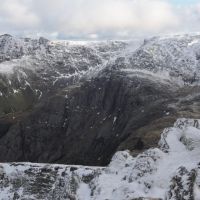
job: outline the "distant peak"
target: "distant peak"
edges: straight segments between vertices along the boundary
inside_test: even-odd
[[[41,44],[46,45],[49,41],[49,40],[43,37],[40,37],[39,40],[39,44]]]
[[[12,35],[8,34],[2,34],[4,35],[0,35],[0,37],[12,37]]]

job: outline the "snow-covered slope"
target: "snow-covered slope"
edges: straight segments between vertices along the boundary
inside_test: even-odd
[[[36,39],[22,38],[16,38],[9,35],[1,35],[0,40],[0,99],[3,103],[0,104],[0,115],[8,114],[14,111],[21,111],[33,105],[48,93],[68,86],[79,82],[81,78],[88,74],[88,78],[105,66],[110,59],[118,55],[121,49],[124,49],[127,44],[124,42],[101,42],[93,43],[65,42],[58,43],[49,41],[43,38]],[[18,101],[26,106],[15,106]],[[31,103],[31,105],[26,105]]]
[[[103,68],[104,68],[109,60],[114,59],[127,45],[127,43],[121,41],[101,42],[92,42],[94,43],[86,42],[82,43],[78,42],[59,42],[49,41],[43,38],[35,39],[35,40],[27,38],[16,38],[6,34],[7,35],[0,36],[0,76],[3,81],[3,83],[9,90],[3,90],[0,82],[0,91],[3,96],[7,96],[17,92],[23,91],[25,85],[29,85],[35,95],[39,92],[39,97],[48,90],[57,87],[61,88],[71,84],[77,83],[81,78],[87,74],[90,79],[95,72],[95,74]]]
[[[62,200],[66,199],[87,200],[130,200],[142,198],[149,200],[151,199],[180,200],[200,200],[200,194],[200,120],[188,119],[178,119],[173,127],[164,129],[159,144],[159,148],[150,149],[141,154],[136,157],[132,157],[131,152],[125,151],[117,152],[113,157],[111,162],[107,168],[97,167],[69,166],[61,165],[36,164],[28,163],[10,163],[0,165],[0,174],[1,178],[0,185],[0,198],[5,200],[16,199],[53,199],[58,199]]]
[[[128,56],[129,60],[127,63],[127,56],[124,57],[125,62],[122,62],[120,66],[126,65],[126,70],[133,74],[137,73],[142,74],[140,73],[148,75],[150,72],[157,76],[162,78],[168,79],[180,85],[191,84],[199,84],[200,77],[199,73],[200,67],[200,36],[181,35],[183,36],[176,35],[178,36],[164,37],[157,37],[147,40],[145,40],[143,45],[135,51]]]
[[[188,35],[168,37],[157,37],[146,40],[142,43],[140,39],[133,41],[109,41],[95,42],[51,41],[41,38],[37,40],[29,39],[30,38],[21,39],[15,38],[9,35],[0,36],[0,74],[6,74],[17,73],[23,77],[22,79],[30,75],[30,71],[42,79],[44,81],[50,81],[49,84],[54,84],[59,81],[71,78],[76,80],[86,75],[90,78],[105,69],[115,69],[126,70],[132,73],[140,75],[141,73],[147,76],[150,73],[170,79],[174,82],[181,81],[188,84],[199,83],[200,57],[200,36],[192,36]]]
[[[188,36],[158,37],[146,40],[142,44],[141,39],[133,41],[113,41],[91,42],[49,41],[43,38],[36,40],[25,38],[16,38],[9,35],[2,35],[0,38],[0,76],[5,78],[4,83],[10,88],[9,95],[16,91],[20,91],[23,87],[25,83],[29,83],[34,91],[42,93],[51,87],[62,87],[67,84],[74,84],[82,78],[90,79],[101,74],[105,75],[104,71],[111,70],[118,70],[136,76],[140,76],[152,79],[157,76],[159,80],[165,79],[169,82],[175,83],[179,85],[190,84],[199,84],[200,56],[200,36]],[[6,96],[5,92],[0,88],[0,92]],[[37,79],[38,83],[34,80]]]

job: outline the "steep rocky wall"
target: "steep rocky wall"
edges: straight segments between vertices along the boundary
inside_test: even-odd
[[[65,90],[54,96],[44,100],[41,104],[37,106],[29,116],[10,128],[6,135],[0,138],[0,149],[2,153],[0,156],[0,161],[21,161],[44,162],[94,165],[104,165],[108,164],[119,145],[131,135],[135,135],[135,140],[138,145],[133,143],[132,147],[136,149],[143,150],[148,147],[142,137],[137,137],[134,133],[136,130],[163,116],[170,110],[167,105],[171,100],[170,89],[164,85],[156,85],[153,81],[144,79],[136,79],[128,78],[123,75],[115,74],[108,78],[98,78],[84,83],[79,86],[65,88]],[[140,147],[139,142],[144,143]]]

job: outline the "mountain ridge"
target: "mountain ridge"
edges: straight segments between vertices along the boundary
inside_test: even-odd
[[[1,46],[1,52],[9,57],[0,63],[0,74],[1,78],[0,87],[0,128],[0,148],[2,153],[0,161],[12,161],[53,162],[72,164],[99,165],[107,165],[115,151],[129,149],[138,152],[156,146],[160,136],[158,131],[172,124],[177,118],[182,117],[200,118],[199,113],[199,75],[200,63],[198,59],[199,49],[199,36],[192,36],[159,37],[145,40],[142,45],[125,41],[112,41],[77,45],[63,44],[54,44],[43,38],[37,40],[27,39],[18,39],[26,43],[24,49],[27,54],[20,54],[16,60],[16,48],[20,53],[20,42],[12,36],[1,36],[6,44],[6,37],[9,45]],[[137,150],[139,141],[143,143],[142,148]],[[8,73],[1,69],[10,69]],[[151,134],[145,134],[151,128]],[[158,127],[152,124],[158,122]]]

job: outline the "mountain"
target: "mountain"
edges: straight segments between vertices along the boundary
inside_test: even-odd
[[[159,143],[159,147],[147,150],[135,157],[128,151],[119,151],[113,157],[110,164],[106,167],[96,167],[74,166],[25,163],[8,163],[0,165],[0,173],[1,177],[0,188],[1,199],[49,200],[58,199],[62,200],[66,199],[91,200],[102,200],[106,199],[113,200],[142,200],[163,199],[174,200],[199,199],[200,195],[200,179],[199,175],[200,169],[199,157],[200,145],[200,121],[191,119],[178,119],[175,123],[173,127],[167,128],[163,131]]]
[[[197,167],[198,163],[197,148],[190,147],[182,141],[176,141],[176,137],[181,138],[182,130],[177,124],[185,124],[190,127],[188,131],[185,127],[183,132],[191,133],[191,145],[198,143],[198,137],[193,139],[198,132],[198,125],[200,117],[200,35],[179,35],[164,37],[156,37],[143,40],[137,39],[130,41],[99,41],[95,42],[61,41],[50,41],[44,38],[35,39],[25,38],[16,38],[7,34],[0,37],[0,162],[3,162],[2,169],[1,189],[6,198],[28,198],[32,193],[33,199],[44,199],[45,195],[49,194],[49,199],[56,199],[58,194],[58,199],[78,199],[79,191],[89,195],[84,199],[117,199],[151,198],[182,199],[194,199],[193,188],[198,192],[198,181],[193,184],[198,172]],[[165,128],[173,126],[175,122],[176,136],[171,136],[173,131],[168,134]],[[137,177],[137,170],[144,168],[147,178]],[[167,167],[167,162],[172,163],[173,168],[168,169],[159,164],[163,161]],[[192,160],[190,167],[183,159],[191,156]],[[167,152],[167,148],[175,151],[176,146],[179,153]],[[53,188],[59,179],[62,186],[56,186],[55,192]],[[156,148],[161,136],[160,148]],[[72,181],[75,185],[70,186],[68,181]],[[84,183],[85,174],[89,174]],[[124,162],[130,167],[123,167]],[[107,187],[106,182],[114,187]],[[182,118],[190,118],[189,122]],[[47,164],[31,164],[33,163],[49,163]],[[62,179],[61,170],[65,174]],[[20,180],[27,186],[21,185]],[[95,167],[82,167],[82,165],[89,166]],[[191,126],[196,128],[193,132]],[[183,155],[178,157],[183,150]],[[159,176],[163,180],[158,180]],[[47,184],[44,180],[49,180]],[[130,197],[125,195],[130,193]]]
[[[18,39],[8,35],[2,35],[0,39],[1,49],[0,78],[0,152],[1,150],[0,161],[4,162],[19,161],[93,165],[107,165],[116,151],[128,149],[136,153],[155,146],[160,137],[160,131],[164,128],[171,125],[179,117],[199,118],[198,98],[199,82],[199,36],[180,36],[152,38],[143,42],[139,40],[131,41],[84,42],[49,41],[43,38],[36,40],[24,38]]]

